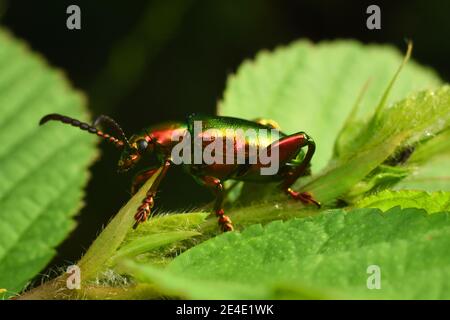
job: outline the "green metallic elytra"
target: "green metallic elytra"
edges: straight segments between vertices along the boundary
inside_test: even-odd
[[[118,171],[123,172],[133,168],[141,159],[156,155],[156,163],[137,174],[133,180],[132,189],[133,194],[151,177],[158,172],[156,179],[136,213],[134,229],[140,223],[146,221],[154,204],[154,198],[159,184],[170,166],[174,164],[173,153],[179,142],[190,137],[190,160],[196,157],[195,144],[200,140],[201,147],[205,148],[217,139],[221,139],[224,147],[223,152],[219,154],[215,151],[214,156],[224,160],[212,163],[206,163],[204,159],[183,163],[186,169],[198,182],[214,191],[216,198],[214,209],[220,225],[224,231],[230,231],[234,229],[229,217],[225,215],[223,210],[224,190],[223,181],[231,180],[259,182],[278,181],[282,190],[291,197],[305,204],[313,204],[320,206],[310,193],[305,192],[301,193],[291,189],[291,185],[300,177],[310,173],[310,162],[315,150],[315,144],[312,138],[303,132],[288,135],[279,130],[278,126],[273,120],[257,119],[253,121],[229,117],[190,115],[185,122],[170,122],[149,127],[128,139],[118,124],[112,119],[103,115],[97,118],[93,126],[68,117],[57,114],[51,114],[42,118],[40,125],[52,119],[60,121],[97,135],[123,149],[118,165]],[[268,165],[258,160],[250,162],[251,149],[264,150],[270,155],[277,150],[278,169],[273,175],[261,175],[261,169]],[[104,133],[94,126],[99,123],[108,124],[120,134],[119,138]],[[225,150],[225,146],[231,147],[232,155],[241,153],[243,161],[225,161],[226,154],[229,150]],[[236,132],[256,132],[256,135],[245,135],[244,139]],[[215,133],[211,139],[211,132]],[[302,150],[307,146],[307,151]]]

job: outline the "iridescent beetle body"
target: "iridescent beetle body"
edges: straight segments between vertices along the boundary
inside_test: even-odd
[[[179,142],[173,136],[184,137],[188,134],[192,140],[202,141],[202,147],[206,147],[212,142],[211,137],[204,137],[214,129],[216,139],[222,139],[224,146],[231,146],[236,155],[239,150],[245,150],[245,163],[240,165],[237,161],[207,164],[203,161],[183,164],[188,172],[201,184],[212,189],[216,196],[214,210],[218,218],[219,224],[224,231],[230,231],[234,229],[229,217],[225,215],[223,210],[224,190],[223,181],[231,180],[259,182],[278,181],[281,189],[291,197],[300,201],[305,204],[321,205],[307,192],[300,193],[291,189],[291,185],[301,176],[309,174],[310,162],[315,150],[315,142],[304,132],[287,135],[279,130],[277,124],[269,120],[258,120],[252,121],[229,117],[213,117],[192,115],[187,118],[186,122],[171,122],[149,127],[134,135],[128,140],[119,125],[113,120],[106,116],[99,116],[92,126],[68,117],[57,114],[51,114],[42,118],[40,125],[50,120],[55,120],[75,126],[101,137],[115,144],[118,148],[123,149],[118,165],[118,172],[126,172],[133,167],[144,157],[148,155],[156,155],[157,160],[155,164],[138,173],[133,180],[132,189],[133,194],[151,177],[158,173],[152,186],[148,191],[136,213],[134,229],[140,223],[146,221],[154,204],[154,198],[159,184],[170,166],[174,164],[172,157],[172,151]],[[258,161],[252,164],[248,161],[250,147],[272,150],[275,146],[278,151],[279,168],[275,175],[262,175],[260,170],[264,165]],[[238,129],[243,131],[254,130],[258,133],[261,129],[277,133],[263,136],[258,135],[246,137],[240,145],[235,134]],[[121,137],[120,139],[104,133],[95,127],[98,123],[107,123],[118,131]],[[201,130],[197,132],[194,128],[194,123],[201,123]],[[307,153],[302,149],[307,146]]]

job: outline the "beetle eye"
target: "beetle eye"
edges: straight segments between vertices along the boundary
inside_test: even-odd
[[[139,152],[142,153],[147,149],[148,143],[145,139],[140,139],[142,140],[137,141],[137,147]]]

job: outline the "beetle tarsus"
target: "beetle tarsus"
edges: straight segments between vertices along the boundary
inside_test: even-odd
[[[307,192],[299,192],[295,191],[290,188],[287,188],[286,191],[287,194],[293,199],[301,201],[304,205],[312,204],[316,205],[319,209],[321,207],[321,203],[314,199],[313,195],[311,193]]]
[[[136,221],[133,227],[135,230],[139,224],[146,221],[150,215],[151,210],[154,206],[154,196],[156,195],[156,191],[161,181],[167,172],[167,171],[170,166],[170,161],[166,160],[161,170],[150,188],[147,192],[146,196],[143,200],[134,217]],[[158,169],[155,169],[151,175],[148,175],[148,178],[157,172]]]
[[[220,210],[216,210],[216,215],[218,218],[218,223],[223,232],[233,231],[234,229],[231,219],[228,216],[224,214],[224,210],[222,209],[218,209]]]
[[[133,225],[133,229],[136,229],[139,224],[144,222],[147,221],[147,220],[154,205],[153,194],[151,194],[146,197],[142,202],[141,206],[138,208],[137,212],[134,217],[135,221],[135,224]]]
[[[218,218],[218,223],[220,227],[223,232],[233,231],[234,229],[232,222],[229,216],[225,215],[223,207],[224,198],[225,192],[224,187],[222,183],[218,178],[210,176],[205,176],[200,180],[203,184],[211,189],[215,193],[216,197],[214,208],[215,213]]]

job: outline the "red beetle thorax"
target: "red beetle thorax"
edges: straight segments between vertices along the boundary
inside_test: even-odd
[[[179,125],[171,124],[164,127],[156,128],[152,130],[145,137],[148,142],[152,141],[162,146],[167,147],[171,147],[179,142],[179,137],[183,136],[187,132],[187,128]]]

